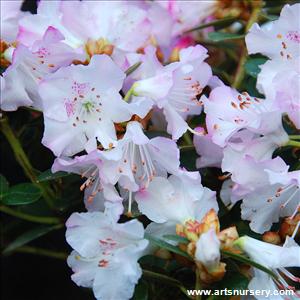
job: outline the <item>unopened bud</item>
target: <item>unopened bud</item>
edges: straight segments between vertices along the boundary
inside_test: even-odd
[[[192,242],[188,244],[186,250],[187,253],[192,257],[194,257],[196,249],[196,243],[194,242]]]
[[[262,240],[265,242],[270,243],[275,245],[279,245],[281,244],[281,240],[280,236],[278,232],[274,232],[268,231],[270,232],[265,232],[262,237]]]
[[[226,250],[228,250],[232,248],[233,246],[233,242],[239,238],[239,236],[235,226],[233,226],[223,230],[217,235],[219,240],[221,243],[221,249]]]
[[[284,241],[287,235],[288,236],[292,236],[296,228],[298,223],[300,220],[300,213],[299,213],[293,218],[288,218],[290,217],[285,218],[280,227],[279,234],[281,238],[282,241]],[[299,229],[298,233],[295,234],[295,236],[299,235],[300,231]]]
[[[214,209],[211,209],[204,217],[198,229],[197,233],[200,235],[206,232],[212,228],[214,229],[217,234],[220,230],[220,226],[218,217]]]
[[[219,267],[221,254],[220,253],[220,241],[219,241],[215,232],[213,228],[212,228],[207,232],[202,234],[196,244],[195,259],[197,261],[201,262],[201,264],[205,266],[206,270],[210,273],[212,272]]]

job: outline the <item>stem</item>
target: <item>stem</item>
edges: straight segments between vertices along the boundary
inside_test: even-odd
[[[182,145],[184,146],[179,146],[179,150],[181,151],[185,151],[194,150],[195,146],[194,148],[194,145]]]
[[[300,141],[296,141],[290,140],[283,146],[290,146],[300,148]]]
[[[0,211],[9,215],[28,221],[37,223],[48,224],[58,224],[60,223],[60,219],[55,217],[44,217],[31,215],[15,210],[5,206],[0,206]]]
[[[13,251],[15,252],[26,253],[31,254],[44,256],[48,257],[55,258],[63,260],[66,260],[68,254],[63,252],[55,252],[47,249],[39,248],[28,246],[22,246],[24,247],[20,247]]]
[[[184,133],[183,137],[184,141],[188,144],[186,145],[193,145],[193,142],[188,131]]]
[[[300,140],[300,135],[289,135],[289,138],[292,140]]]
[[[240,60],[237,69],[232,86],[237,89],[239,88],[244,78],[245,74],[244,64],[245,64],[247,57],[247,49],[245,45],[244,45]],[[262,4],[260,0],[259,3],[255,3],[255,6],[252,11],[251,15],[245,28],[245,33],[247,33],[252,25],[258,20]]]
[[[30,179],[32,183],[40,189],[44,198],[50,207],[53,208],[53,202],[54,194],[52,190],[44,183],[37,183],[36,173],[29,160],[25,152],[24,151],[20,142],[14,133],[8,122],[8,118],[2,118],[0,121],[1,130],[5,136],[9,143],[14,153],[16,159],[24,171],[25,175]]]
[[[232,86],[237,89],[239,88],[244,78],[245,74],[244,65],[246,61],[247,54],[247,50],[245,46],[243,46],[243,50],[241,56],[237,69],[236,73],[234,77],[234,82],[233,80]]]

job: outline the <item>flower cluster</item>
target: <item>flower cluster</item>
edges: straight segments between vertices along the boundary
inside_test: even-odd
[[[298,227],[294,224],[292,237],[287,236],[284,246],[274,245],[245,236],[240,238],[235,225],[220,230],[219,209],[216,192],[202,185],[200,172],[186,170],[180,159],[179,143],[192,133],[194,146],[199,156],[196,163],[198,169],[216,167],[221,169],[224,181],[219,195],[229,211],[241,199],[241,218],[250,222],[251,231],[262,234],[269,231],[274,223],[285,217],[292,221],[299,216],[300,198],[300,170],[292,170],[276,150],[291,143],[281,118],[286,117],[300,130],[300,67],[300,4],[284,6],[279,19],[261,27],[255,23],[245,38],[249,54],[259,53],[268,57],[258,74],[257,87],[262,97],[255,97],[228,86],[215,76],[207,62],[208,50],[199,44],[194,33],[188,33],[193,27],[216,18],[217,1],[168,1],[40,1],[36,15],[20,11],[21,1],[1,1],[3,19],[1,25],[1,65],[7,67],[1,77],[1,110],[14,111],[23,106],[42,112],[44,120],[42,144],[51,150],[56,157],[52,169],[53,173],[60,171],[78,174],[84,179],[81,187],[87,212],[73,213],[67,221],[66,241],[74,249],[68,258],[68,264],[73,270],[72,280],[79,286],[92,288],[96,299],[130,299],[143,272],[137,260],[147,254],[155,254],[159,247],[151,240],[173,235],[183,240],[168,241],[187,255],[193,262],[200,280],[206,285],[221,280],[226,272],[226,263],[222,261],[222,251],[246,255],[256,262],[275,272],[277,280],[260,270],[255,269],[249,288],[291,289],[287,280],[300,281],[284,267],[300,266],[300,249],[294,240]],[[190,120],[201,115],[206,117],[201,127],[192,128]],[[145,215],[151,223],[144,229],[142,222],[136,218]],[[125,222],[119,218],[125,214],[130,220]]]

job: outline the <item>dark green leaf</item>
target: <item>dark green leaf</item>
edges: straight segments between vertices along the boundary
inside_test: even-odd
[[[37,187],[34,185],[30,183],[23,183],[14,186],[10,188],[4,198],[3,196],[2,202],[7,205],[23,205],[32,203],[38,200],[41,196],[41,190]]]
[[[4,197],[7,193],[9,189],[9,184],[6,178],[1,174],[0,175],[0,199]]]
[[[166,265],[166,260],[161,258],[154,255],[145,255],[139,259],[139,263],[143,266],[145,266],[157,269],[164,269]]]
[[[246,36],[244,35],[231,33],[223,32],[212,32],[208,33],[208,38],[213,41],[216,42],[218,42],[228,40],[242,39]]]
[[[147,239],[154,244],[160,247],[161,248],[168,250],[171,252],[178,254],[182,256],[191,260],[193,259],[185,252],[181,250],[177,247],[166,242],[156,237],[152,236],[148,234],[145,234],[145,238]]]
[[[191,29],[185,32],[187,33],[203,29],[209,27],[213,26],[217,26],[219,28],[223,28],[228,26],[238,19],[234,17],[228,17],[230,18],[225,18],[220,20],[216,20],[211,22],[206,23]]]
[[[4,249],[3,254],[10,252],[34,240],[48,233],[49,232],[62,227],[62,226],[63,225],[59,224],[58,225],[50,226],[40,226],[29,231],[24,233],[18,237]]]
[[[148,286],[146,282],[142,280],[141,279],[137,285],[136,285],[134,294],[133,299],[134,300],[148,300]]]
[[[258,74],[262,71],[261,70],[259,66],[265,63],[267,59],[263,58],[249,58],[245,64],[244,66],[245,68],[246,73],[251,76],[255,78],[257,78]]]
[[[69,173],[61,171],[53,173],[52,172],[50,169],[40,174],[37,178],[37,182],[41,182],[48,181],[56,179],[63,177],[65,177],[69,175]]]
[[[179,243],[182,243],[186,244],[190,242],[189,241],[187,238],[177,235],[164,235],[165,236],[162,236],[168,240],[175,241]]]

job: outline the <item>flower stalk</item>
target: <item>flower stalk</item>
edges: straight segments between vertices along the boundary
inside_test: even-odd
[[[5,117],[0,120],[0,124],[1,130],[4,135],[9,143],[14,153],[15,157],[17,161],[24,171],[25,175],[30,179],[32,183],[40,189],[44,198],[49,206],[49,207],[54,208],[53,201],[54,197],[54,193],[49,186],[44,183],[38,183],[35,170],[31,164],[29,159],[23,149],[22,145],[10,126],[6,117]]]
[[[28,221],[36,223],[47,224],[59,224],[61,220],[55,217],[48,217],[36,216],[25,213],[22,212],[14,209],[12,209],[6,206],[0,206],[0,211],[9,215]]]
[[[247,59],[247,55],[248,53],[247,49],[244,44],[241,56],[233,82],[232,86],[237,89],[239,88],[244,78],[245,74],[245,70],[244,65]],[[247,33],[253,24],[257,21],[259,17],[262,4],[261,1],[257,1],[254,6],[251,15],[245,28],[245,33]]]

